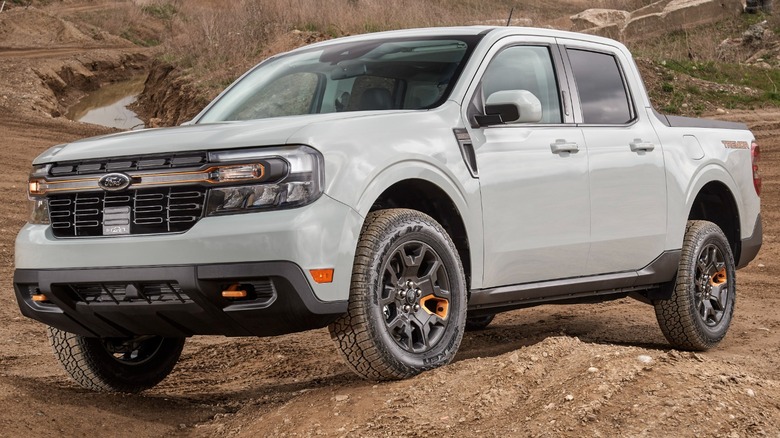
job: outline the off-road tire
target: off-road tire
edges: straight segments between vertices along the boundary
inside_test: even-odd
[[[151,388],[160,382],[172,371],[180,356],[185,342],[185,338],[165,338],[155,337],[146,341],[151,349],[144,354],[145,359],[134,362],[130,360],[125,361],[115,358],[106,348],[105,339],[87,337],[48,327],[48,336],[56,357],[70,377],[84,388],[100,392],[136,393]]]
[[[727,239],[721,229],[711,221],[688,221],[684,239],[678,271],[674,283],[671,299],[654,301],[654,306],[658,322],[663,333],[669,342],[676,348],[687,350],[702,351],[715,347],[725,336],[733,315],[736,297],[736,279],[734,258]],[[714,261],[711,263],[719,266],[718,270],[726,275],[718,278],[719,285],[715,285],[715,276],[708,271],[705,252],[712,252]],[[708,299],[707,286],[727,289],[718,295],[721,299]]]
[[[348,366],[361,377],[372,380],[391,380],[407,378],[424,371],[445,365],[453,359],[462,339],[466,316],[466,288],[463,268],[455,246],[443,227],[429,216],[417,211],[404,209],[389,209],[372,212],[368,215],[363,226],[354,261],[347,313],[329,326],[331,336]],[[430,281],[431,286],[438,284],[438,292],[428,292],[428,283],[419,287],[429,297],[443,296],[441,284],[449,287],[448,309],[444,319],[436,319],[429,310],[429,320],[445,326],[429,326],[429,333],[436,331],[436,340],[429,338],[421,344],[411,335],[404,337],[403,330],[392,326],[393,321],[405,327],[412,327],[420,321],[412,318],[421,318],[419,306],[409,306],[417,310],[401,310],[406,304],[382,304],[401,295],[402,290],[388,292],[384,285],[401,283],[387,280],[394,277],[387,272],[402,271],[407,274],[411,268],[407,265],[400,266],[399,270],[388,269],[402,251],[407,251],[419,244],[426,247],[425,258],[437,257],[444,272],[437,268],[436,281]],[[399,274],[398,277],[411,278],[415,275]],[[439,311],[443,308],[436,304],[433,311]],[[408,318],[406,325],[397,318]],[[420,271],[435,269],[426,266]],[[410,263],[419,258],[409,258]]]
[[[481,316],[475,317],[467,317],[465,327],[465,331],[478,331],[483,330],[488,327],[490,323],[495,319],[495,313],[490,315]]]

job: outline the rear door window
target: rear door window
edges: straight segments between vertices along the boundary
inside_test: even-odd
[[[631,101],[618,63],[614,56],[604,53],[575,49],[567,49],[568,55],[578,91],[582,110],[584,124],[626,124],[634,119]]]

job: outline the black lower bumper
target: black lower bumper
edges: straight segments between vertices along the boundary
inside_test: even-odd
[[[44,270],[17,269],[14,274],[14,288],[22,314],[59,329],[87,336],[108,337],[122,337],[147,334],[175,337],[198,335],[252,336],[272,336],[327,326],[347,310],[347,301],[324,302],[317,299],[301,268],[290,261],[186,266]],[[247,297],[238,299],[224,298],[221,293],[237,283],[238,289],[247,291]]]

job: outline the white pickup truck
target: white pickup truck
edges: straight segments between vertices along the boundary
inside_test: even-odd
[[[266,336],[327,327],[348,365],[360,376],[378,380],[404,378],[452,361],[465,330],[487,327],[495,313],[547,303],[593,302],[630,296],[653,305],[663,333],[675,348],[702,350],[715,346],[726,334],[736,305],[736,269],[748,265],[761,247],[759,148],[745,125],[660,115],[652,107],[630,52],[620,43],[595,36],[532,28],[465,27],[397,31],[338,39],[305,47],[265,60],[229,87],[187,126],[115,134],[53,147],[35,159],[28,185],[32,214],[16,240],[15,292],[22,314],[47,324],[54,351],[68,373],[80,384],[93,390],[135,392],[155,385],[172,370],[189,335]]]

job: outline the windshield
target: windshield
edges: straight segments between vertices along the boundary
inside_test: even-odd
[[[242,79],[218,100],[200,119],[198,123],[247,120],[296,115],[350,111],[406,109],[426,109],[436,107],[446,100],[479,37],[475,36],[404,39],[390,39],[343,43],[281,56],[262,63]]]

